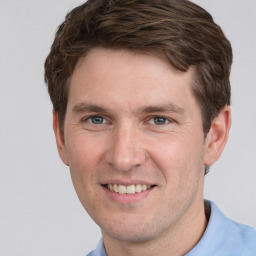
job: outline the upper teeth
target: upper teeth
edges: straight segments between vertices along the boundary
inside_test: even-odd
[[[152,186],[150,185],[142,184],[144,185],[139,184],[126,186],[124,185],[112,184],[108,184],[107,186],[109,190],[113,191],[117,193],[124,194],[131,194],[138,193],[142,191],[144,191],[150,188]]]

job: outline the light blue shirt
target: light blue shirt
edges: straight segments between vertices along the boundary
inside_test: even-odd
[[[246,225],[240,224],[229,219],[224,216],[223,214],[213,202],[207,201],[205,202],[211,205],[210,206],[211,210],[208,224],[205,232],[203,236],[196,246],[189,252],[184,256],[256,256],[256,230],[253,228]],[[96,249],[86,256],[107,256],[104,248],[103,240],[101,239]]]

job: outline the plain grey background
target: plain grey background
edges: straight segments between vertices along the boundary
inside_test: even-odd
[[[57,153],[51,122],[51,112],[52,108],[43,79],[43,66],[57,27],[63,19],[67,12],[82,2],[73,0],[46,0],[42,1],[30,0],[0,0],[0,158],[0,255],[7,256],[55,256],[84,255],[96,246],[100,235],[100,230],[91,220],[80,204],[72,185],[68,168],[62,164]],[[256,4],[255,0],[195,0],[212,14],[216,22],[220,24],[232,44],[234,53],[234,61],[231,78],[232,88],[232,97],[233,123],[228,144],[221,158],[212,168],[206,178],[205,189],[205,198],[213,200],[226,215],[237,221],[256,227],[256,169],[255,165],[256,151],[256,46]]]

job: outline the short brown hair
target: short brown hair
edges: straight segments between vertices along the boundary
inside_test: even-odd
[[[229,79],[232,60],[232,51],[231,46],[221,29],[213,20],[209,13],[195,4],[187,0],[89,0],[82,5],[77,7],[67,14],[64,22],[59,26],[49,54],[45,62],[45,80],[48,85],[48,90],[62,130],[63,131],[68,95],[70,78],[79,59],[87,54],[93,47],[101,47],[115,49],[125,49],[145,53],[152,52],[164,57],[176,69],[186,72],[190,66],[194,66],[196,71],[192,87],[193,92],[200,106],[202,115],[204,135],[208,133],[212,121],[225,105],[230,105],[230,84]]]

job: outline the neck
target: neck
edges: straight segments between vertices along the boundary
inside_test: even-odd
[[[106,251],[108,256],[133,256],[156,255],[160,256],[173,255],[184,255],[190,251],[199,241],[203,235],[207,225],[207,219],[205,214],[204,203],[203,199],[199,202],[195,202],[188,211],[172,229],[159,236],[153,240],[141,242],[134,242],[122,241],[112,238],[102,231],[103,238]]]

